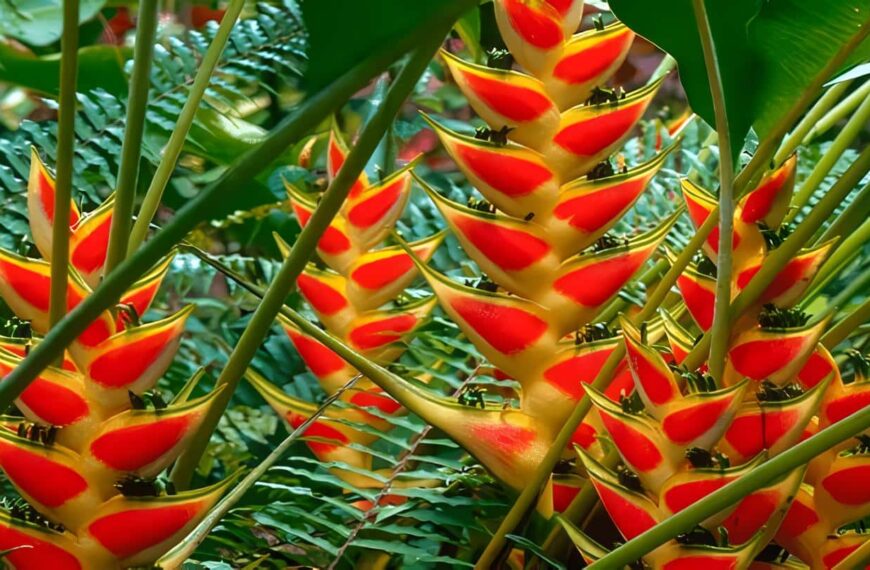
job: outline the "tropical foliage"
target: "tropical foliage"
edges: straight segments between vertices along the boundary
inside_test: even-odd
[[[5,498],[0,517],[0,558],[10,568],[569,568],[861,568],[868,565],[870,385],[868,366],[868,239],[870,11],[859,0],[766,2],[521,0],[230,2],[225,4],[0,1],[0,309],[5,322],[0,340],[0,460]]]

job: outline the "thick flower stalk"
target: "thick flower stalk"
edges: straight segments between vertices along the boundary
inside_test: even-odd
[[[175,356],[191,306],[159,321],[141,324],[138,319],[149,307],[172,260],[168,257],[126,292],[115,312],[106,312],[75,340],[60,366],[47,368],[14,402],[20,416],[3,416],[0,432],[0,468],[26,501],[0,516],[0,546],[8,562],[17,569],[48,569],[124,568],[150,565],[177,543],[196,525],[231,483],[230,479],[213,486],[177,494],[155,480],[176,458],[199,425],[215,393],[191,401],[181,397],[167,405],[152,390]],[[33,241],[46,260],[33,259],[0,249],[0,295],[22,321],[28,321],[34,333],[44,334],[48,326],[52,225],[59,222],[53,216],[54,180],[34,149],[28,188],[28,205]],[[70,276],[66,303],[72,309],[90,293],[90,286],[98,282],[106,254],[112,210],[110,200],[85,216],[72,205],[70,219]],[[5,376],[19,364],[39,338],[26,335],[0,340],[0,371]]]
[[[415,411],[462,443],[499,479],[518,490],[537,467],[568,415],[583,395],[582,383],[591,382],[620,341],[611,334],[598,335],[589,325],[627,283],[642,270],[657,251],[677,217],[625,239],[606,234],[633,205],[664,163],[673,146],[632,170],[613,166],[608,158],[621,147],[643,115],[660,85],[660,80],[628,94],[603,88],[628,53],[634,34],[620,23],[576,34],[583,8],[581,1],[535,2],[500,0],[495,3],[498,24],[510,52],[524,72],[475,65],[445,51],[441,54],[454,80],[489,127],[473,138],[453,131],[426,117],[452,158],[485,200],[458,204],[440,195],[437,190],[418,180],[439,209],[463,248],[489,278],[477,287],[460,284],[428,268],[422,259],[416,262],[447,313],[498,372],[520,383],[519,406],[499,411],[469,407],[452,412],[444,403]],[[577,430],[573,441],[600,454],[597,418],[591,418]],[[563,507],[577,491],[579,483],[561,478],[551,496]],[[632,386],[624,365],[607,395],[617,402]],[[662,333],[662,327],[650,326],[651,339]]]
[[[297,281],[299,291],[327,330],[366,357],[382,365],[394,362],[404,351],[404,339],[424,322],[435,305],[433,296],[409,302],[399,299],[418,274],[410,255],[399,246],[383,246],[384,242],[403,212],[411,190],[410,164],[376,183],[363,173],[355,183],[344,206],[317,245],[317,255],[328,267],[309,264]],[[351,406],[334,406],[308,428],[305,434],[310,449],[319,460],[347,465],[350,469],[334,468],[336,474],[359,487],[381,487],[383,483],[361,474],[358,470],[372,471],[372,455],[352,445],[370,446],[378,437],[370,430],[354,429],[351,423],[364,424],[384,432],[391,427],[389,422],[365,410],[372,407],[380,414],[399,414],[401,406],[368,379],[362,378],[340,398]],[[283,317],[280,323],[305,363],[327,394],[334,394],[359,372],[331,350],[299,329]],[[298,427],[315,411],[315,405],[285,393],[253,371],[248,374],[249,381],[292,428]],[[327,148],[327,177],[330,182],[341,167],[348,151],[340,133],[332,127]],[[305,225],[316,205],[316,196],[287,183],[289,199],[301,225]],[[443,239],[443,233],[410,244],[413,255],[428,260]],[[286,255],[287,247],[279,239],[279,246]]]
[[[586,389],[623,464],[618,474],[604,467],[582,450],[577,450],[603,506],[627,541],[727,484],[760,463],[870,404],[870,386],[861,369],[848,380],[821,339],[830,319],[814,320],[796,308],[834,246],[836,240],[819,243],[797,253],[731,328],[722,387],[715,386],[704,365],[693,371],[682,366],[699,333],[710,329],[715,298],[717,237],[715,229],[704,247],[704,255],[676,281],[682,300],[673,310],[691,318],[662,315],[670,349],[663,353],[641,342],[638,332],[626,322],[622,326],[629,363],[637,394],[636,406],[616,406],[594,390]],[[775,567],[790,554],[813,569],[830,569],[869,539],[860,524],[870,511],[870,496],[862,479],[868,472],[867,441],[861,437],[817,456],[809,465],[742,499],[729,510],[703,522],[700,528],[645,555],[644,562],[656,568],[689,568],[688,563],[746,569],[772,540],[786,553],[765,561],[763,567]],[[733,239],[733,295],[741,292],[790,232],[782,223],[792,197],[797,159],[794,155],[764,177],[736,206]],[[688,214],[700,226],[716,205],[714,197],[686,179],[682,183]],[[607,551],[568,523],[564,526],[587,561],[597,560]]]

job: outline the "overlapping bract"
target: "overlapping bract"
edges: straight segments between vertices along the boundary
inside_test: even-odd
[[[406,302],[397,300],[418,274],[410,254],[398,246],[384,246],[373,249],[385,240],[403,211],[411,189],[410,167],[406,167],[376,183],[370,182],[364,172],[353,185],[347,201],[318,243],[317,254],[328,268],[309,264],[297,280],[298,289],[328,331],[365,357],[387,366],[404,352],[404,339],[424,323],[436,303],[432,297]],[[400,405],[365,377],[341,397],[353,406],[334,406],[305,431],[309,447],[319,460],[348,466],[334,468],[335,473],[359,488],[380,487],[382,483],[361,473],[372,470],[372,455],[357,446],[369,446],[379,438],[370,430],[355,429],[348,423],[365,424],[383,432],[390,429],[390,422],[375,415],[400,413]],[[333,394],[359,373],[326,346],[303,332],[286,319],[281,318],[281,324],[302,359],[328,394]],[[316,409],[315,405],[285,393],[253,371],[247,375],[252,384],[292,428],[300,426]],[[330,183],[341,167],[348,151],[338,131],[334,127],[330,132],[327,150],[327,173]],[[301,225],[306,225],[316,205],[314,197],[288,184],[287,189],[292,207]],[[429,259],[444,237],[443,233],[412,243],[410,248],[417,257]],[[286,256],[289,247],[279,240],[282,251]]]
[[[212,487],[175,494],[145,492],[138,496],[123,494],[125,479],[152,480],[175,460],[199,425],[215,394],[189,401],[178,400],[163,408],[132,409],[132,396],[151,390],[172,361],[192,306],[159,321],[138,325],[138,317],[148,309],[172,260],[168,257],[126,292],[116,313],[105,312],[75,341],[60,367],[47,367],[15,402],[23,417],[4,417],[0,429],[0,468],[32,508],[48,522],[40,526],[6,514],[0,515],[0,550],[12,549],[4,556],[16,569],[78,569],[150,565],[180,541],[202,518],[230,484],[230,479]],[[48,326],[50,263],[0,250],[0,294],[20,319],[29,321],[35,333],[45,333]],[[71,208],[71,263],[67,302],[72,309],[90,293],[90,285],[98,282],[106,251],[111,213],[111,199],[86,216]],[[39,251],[50,255],[55,183],[34,149],[28,195],[32,234]],[[20,363],[37,338],[0,338],[0,372],[4,377]]]
[[[491,205],[484,208],[452,202],[418,179],[467,253],[499,288],[494,293],[457,283],[427,267],[421,259],[417,263],[444,310],[501,375],[519,382],[520,407],[501,411],[465,408],[462,419],[443,420],[444,405],[417,412],[459,441],[502,481],[519,490],[536,467],[573,407],[583,395],[582,384],[593,380],[618,342],[614,339],[575,343],[575,332],[594,321],[596,317],[657,251],[676,218],[618,243],[597,242],[628,212],[666,160],[672,146],[638,167],[602,176],[583,176],[621,147],[655,95],[660,82],[602,101],[600,89],[622,64],[634,37],[621,23],[576,34],[583,8],[581,2],[535,2],[500,0],[495,3],[498,24],[510,52],[526,72],[496,69],[469,63],[445,51],[441,54],[452,76],[472,106],[491,128],[489,137],[468,137],[442,126],[436,119],[426,118],[461,171]],[[595,421],[583,424],[573,439],[588,446],[597,446]],[[620,378],[607,393],[618,402],[622,388],[631,386],[623,364]],[[562,505],[576,492],[576,485],[559,485],[552,493]],[[485,440],[470,434],[471,426],[487,425]]]

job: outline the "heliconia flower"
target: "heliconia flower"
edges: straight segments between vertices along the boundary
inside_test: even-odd
[[[304,438],[312,452],[322,461],[339,461],[358,468],[371,468],[371,455],[347,446],[351,443],[368,446],[378,438],[374,434],[353,428],[348,422],[361,422],[363,418],[358,410],[332,407],[308,427],[304,433]],[[306,421],[317,409],[316,405],[291,396],[278,388],[250,369],[245,376],[251,384],[292,429],[296,429]]]
[[[660,354],[650,346],[642,342],[640,333],[627,319],[621,318],[620,323],[622,329],[629,369],[639,394],[645,405],[646,410],[657,419],[662,420],[669,405],[681,396],[680,389],[672,372]]]
[[[830,377],[831,381],[829,394],[824,401],[831,401],[830,394],[836,394],[838,390],[838,384],[842,383],[839,368],[829,351],[821,343],[816,346],[814,351],[797,375],[797,380],[804,389],[810,389],[822,381]]]
[[[128,306],[135,310],[136,315],[143,316],[150,307],[170,267],[176,252],[173,251],[161,261],[144,276],[133,284],[122,296],[119,304]],[[120,331],[124,326],[124,317],[119,313],[115,328]]]
[[[664,310],[660,310],[666,335],[675,363],[680,364],[694,347],[694,337],[683,327],[679,323],[669,311]]]
[[[646,489],[657,492],[668,477],[676,471],[684,460],[684,448],[671,444],[663,433],[659,424],[651,416],[631,414],[623,411],[621,407],[590,386],[584,386],[606,430],[626,465],[636,473]]]
[[[820,411],[820,429],[827,427],[870,405],[870,380],[860,376],[848,384],[844,384],[838,373],[827,390]],[[836,369],[836,365],[827,350],[822,348],[827,356]]]
[[[620,343],[618,337],[592,342],[585,342],[578,345],[572,340],[560,342],[553,356],[544,363],[543,371],[533,376],[521,377],[520,382],[522,386],[521,403],[522,408],[532,415],[553,419],[554,424],[562,421],[584,394],[582,384],[588,384],[594,381],[607,359]],[[632,391],[633,383],[623,360],[605,393],[611,400],[618,401],[622,392],[626,395]]]
[[[830,569],[867,540],[866,533],[843,532],[838,528],[864,518],[870,510],[870,499],[867,495],[864,480],[870,470],[870,458],[863,449],[835,453],[833,459],[825,465],[824,472],[817,476],[812,485],[806,483],[802,485],[776,535],[776,541],[813,568]]]
[[[665,516],[657,504],[644,493],[628,488],[619,481],[617,475],[602,465],[584,451],[577,449],[577,454],[589,478],[599,497],[604,508],[625,540],[630,540],[650,529],[663,520]]]
[[[313,264],[309,263],[297,279],[297,286],[299,291],[314,311],[318,319],[332,329],[342,331],[346,329],[351,320],[355,318],[357,312],[346,297],[347,280],[342,274],[326,269],[322,269]]]
[[[549,519],[554,513],[560,513],[566,510],[572,501],[577,495],[585,483],[583,478],[575,474],[553,474],[550,479],[545,489],[541,494],[538,506],[538,512]]]
[[[327,156],[327,171],[328,181],[331,182],[337,175],[346,158],[349,151],[345,142],[338,130],[337,125],[333,122],[330,132],[328,143]],[[348,197],[356,197],[370,186],[366,173],[362,171],[352,186]]]
[[[79,374],[50,367],[42,371],[37,377],[22,393],[16,400],[16,405],[27,418],[34,422],[62,427],[75,430],[76,424],[87,423],[92,420],[92,410],[86,394],[84,380]],[[23,359],[7,351],[0,351],[0,375],[6,377]]]
[[[541,81],[529,75],[516,71],[495,69],[467,62],[442,49],[441,54],[456,83],[467,97],[470,105],[495,131],[507,126],[513,129],[509,134],[511,139],[531,148],[540,148],[546,144],[559,126],[560,116],[558,108],[547,94]],[[473,165],[481,162],[486,165],[486,156],[461,146],[457,149],[447,148],[455,160],[460,161],[455,154],[469,155],[465,161]],[[445,136],[457,136],[426,117],[428,122],[436,129],[446,147]],[[457,137],[460,146],[465,137]]]
[[[865,484],[870,473],[870,455],[861,452],[855,453],[843,452],[836,457],[825,476],[815,485],[814,504],[816,509],[828,523],[831,528],[838,528],[846,524],[858,521],[870,515],[870,488]]]
[[[410,195],[411,185],[410,170],[414,163],[410,164],[384,178],[380,183],[371,185],[362,192],[353,197],[349,197],[345,204],[346,210],[341,214],[347,223],[346,225],[349,239],[362,251],[367,251],[385,239],[402,213]]]
[[[43,515],[71,530],[77,531],[90,516],[92,504],[98,504],[108,498],[102,485],[98,482],[96,469],[82,464],[80,455],[58,445],[46,446],[0,429],[0,468],[21,495]]]
[[[762,452],[750,461],[740,465],[723,469],[719,468],[697,468],[689,466],[677,472],[665,482],[659,494],[659,505],[666,516],[676,514],[759,466],[767,459],[766,453]],[[714,530],[739,509],[739,503],[703,521],[701,525],[710,530]],[[746,507],[750,506],[753,501],[746,502]],[[758,493],[762,494],[766,491],[762,489]],[[751,494],[743,500],[750,499]],[[765,517],[762,522],[766,521]]]
[[[71,533],[60,533],[21,524],[0,513],[0,545],[6,560],[21,570],[107,568],[150,565],[193,527],[231,483],[171,497],[131,499],[119,494],[124,486],[117,484],[131,474],[150,479],[162,472],[181,452],[200,423],[216,393],[184,404],[190,389],[182,389],[178,402],[164,409],[132,409],[140,394],[152,388],[168,367],[178,347],[190,306],[161,321],[139,324],[138,317],[148,310],[173,259],[170,254],[120,296],[120,308],[100,315],[70,347],[58,367],[46,367],[15,401],[24,418],[4,417],[0,422],[0,468],[28,503],[47,521],[61,524]],[[72,206],[70,245],[71,260],[65,309],[72,310],[92,292],[87,283],[99,280],[106,251],[112,212],[111,198],[95,210],[83,216]],[[0,249],[0,294],[19,319],[29,321],[35,333],[45,333],[48,326],[51,266],[48,261],[29,259]],[[50,257],[55,183],[34,151],[28,195],[32,233],[39,249]],[[8,376],[40,341],[39,337],[20,339],[0,339],[0,375]]]
[[[117,559],[122,566],[138,566],[151,563],[169,550],[192,530],[236,480],[237,476],[233,476],[211,486],[191,491],[151,498],[135,498],[118,495],[103,504],[87,525],[85,541],[92,541],[108,554]]]
[[[396,308],[383,310],[375,310],[362,313],[349,324],[344,335],[348,345],[362,353],[368,358],[380,362],[388,363],[396,359],[406,349],[402,340],[423,324],[438,302],[433,295]]]
[[[346,294],[352,306],[361,311],[371,310],[383,305],[396,297],[411,284],[418,274],[411,258],[400,246],[390,246],[367,252],[354,261],[347,271]],[[427,263],[446,236],[446,232],[442,231],[425,238],[409,243],[408,246],[417,258]]]
[[[51,248],[52,227],[54,220],[55,180],[42,161],[36,148],[31,146],[31,160],[28,184],[28,192],[27,196],[29,221],[34,242],[40,252],[44,256],[50,256]],[[69,224],[71,228],[77,224],[81,216],[75,203],[71,200]]]
[[[192,304],[167,318],[121,331],[87,352],[80,364],[89,381],[86,386],[94,399],[109,410],[116,411],[128,404],[128,391],[141,392],[149,390],[164,373],[173,359],[179,345],[186,321],[194,309]]]
[[[401,246],[391,246],[363,253],[346,269],[346,275],[308,264],[297,280],[299,290],[321,319],[332,330],[344,330],[349,322],[359,313],[380,307],[396,297],[411,284],[418,274],[411,258]],[[428,261],[446,236],[446,232],[442,231],[407,245],[421,260]],[[289,254],[290,246],[276,235],[277,246],[285,258]]]
[[[564,25],[573,22],[576,30],[580,15],[575,15],[574,10],[561,11],[548,1],[542,0],[500,0],[494,3],[496,20],[503,39],[514,58],[525,68],[533,73],[538,74],[553,66],[562,52],[565,40],[573,30],[566,32]],[[579,4],[582,15],[582,0],[574,0],[573,4]],[[570,20],[562,15],[571,14]]]
[[[526,217],[530,213],[546,217],[558,199],[560,180],[547,163],[545,157],[536,151],[511,142],[503,146],[480,140],[453,132],[424,114],[423,116],[436,132],[445,148],[472,184],[490,201],[507,214],[520,218]]]
[[[741,220],[747,223],[755,223],[762,222],[769,227],[774,228],[779,226],[787,212],[794,188],[797,159],[797,155],[793,154],[778,168],[766,174],[755,189],[750,192],[741,200],[738,208]]]
[[[758,227],[753,223],[744,222],[739,214],[735,216],[732,241],[732,257],[733,271],[736,276],[745,268],[757,263],[762,258],[766,251],[764,239]],[[689,216],[696,228],[702,225],[719,203],[715,197],[687,178],[682,178],[681,185]],[[716,264],[718,251],[719,231],[718,225],[711,231],[704,244],[704,251],[711,260]]]
[[[547,296],[535,299],[551,310],[559,331],[564,334],[592,321],[604,305],[612,299],[643,267],[659,247],[679,216],[679,211],[651,230],[628,240],[627,245],[579,255],[565,261],[556,273],[551,290]]]
[[[71,205],[70,224],[70,263],[89,286],[95,286],[99,281],[105,261],[108,245],[114,200],[112,195],[97,208],[83,217],[74,205]],[[47,262],[51,261],[52,224],[54,217],[55,180],[41,161],[36,149],[32,149],[30,177],[28,183],[28,207],[31,228],[35,245]]]
[[[514,378],[522,377],[538,368],[541,362],[550,354],[561,335],[550,323],[553,318],[552,313],[545,307],[519,297],[489,292],[459,284],[415,260],[421,272],[437,297],[443,309],[490,362]]]
[[[544,78],[547,93],[551,96],[561,110],[583,102],[588,97],[594,87],[602,85],[619,69],[628,54],[634,38],[634,33],[619,21],[600,30],[594,29],[575,35],[565,43],[564,50],[553,67]]]
[[[712,327],[714,312],[716,289],[716,279],[700,272],[690,264],[678,277],[676,283],[688,311],[694,321],[704,333]]]
[[[614,225],[634,204],[676,146],[672,145],[648,161],[626,172],[598,179],[581,178],[563,185],[551,215],[544,211],[534,219],[546,228],[548,238],[562,258],[572,255],[590,246]]]
[[[76,538],[70,532],[60,532],[15,518],[0,509],[0,548],[4,553],[4,561],[18,570],[41,570],[49,568],[53,570],[83,570],[94,567],[89,564],[98,564],[98,560],[104,564],[108,562],[105,558],[97,559],[86,554],[77,543]]]
[[[758,299],[757,304],[772,303],[781,308],[787,308],[792,306],[801,298],[830,252],[837,240],[830,240],[813,248],[802,251],[791,258]],[[747,286],[763,264],[763,258],[748,265],[736,275],[735,285],[741,290]]]
[[[330,224],[318,242],[317,253],[328,265],[337,271],[343,272],[362,251],[350,239],[346,220],[340,216],[336,216]],[[294,212],[300,225],[304,227],[313,214],[316,203],[290,184],[285,182],[285,186]]]
[[[721,450],[726,453],[733,464],[738,464],[748,461],[766,449],[769,456],[774,456],[789,448],[800,440],[806,427],[819,408],[828,382],[822,382],[802,395],[783,401],[745,402],[739,410],[718,445]]]
[[[144,478],[155,477],[168,466],[182,451],[201,423],[214,398],[221,391],[221,386],[204,397],[179,404],[175,404],[163,409],[128,410],[114,416],[102,423],[87,445],[87,456],[100,463],[103,472],[102,477],[111,477],[110,484],[122,478],[124,473],[133,473]]]
[[[48,330],[48,317],[50,293],[50,265],[44,261],[22,257],[0,248],[0,295],[20,319],[30,321],[37,332],[44,333]],[[84,331],[70,348],[72,356],[78,359],[78,353],[87,348],[96,346],[116,332],[114,318],[106,311]],[[74,272],[70,274],[67,297],[67,309],[72,310],[91,292]]]
[[[765,329],[759,326],[738,332],[730,345],[723,382],[732,383],[746,377],[757,381],[768,380],[776,384],[784,384],[791,380],[802,368],[813,352],[830,319],[828,318],[807,326],[785,329]]]
[[[327,393],[333,393],[343,386],[349,379],[356,375],[357,371],[344,360],[323,344],[307,335],[286,318],[279,314],[279,322],[287,334],[306,366],[314,375]]]
[[[562,180],[568,180],[585,173],[596,164],[614,152],[629,135],[633,127],[642,116],[662,83],[663,78],[630,93],[616,103],[588,104],[576,106],[562,113],[559,129],[553,138],[552,144],[543,151],[552,167],[560,174]]]
[[[23,358],[28,355],[30,350],[38,344],[39,338],[4,337],[0,336],[0,351],[5,351],[18,357]],[[64,353],[61,369],[71,372],[78,372],[78,367],[68,353]]]
[[[465,250],[491,278],[512,293],[528,298],[539,298],[548,290],[553,276],[561,264],[561,260],[546,239],[546,234],[537,223],[497,214],[483,212],[457,204],[441,196],[430,187],[422,186],[443,215]]]

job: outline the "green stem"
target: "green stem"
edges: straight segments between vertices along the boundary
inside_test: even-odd
[[[189,558],[234,505],[265,475],[268,470],[280,460],[287,451],[326,410],[332,404],[336,401],[362,377],[358,374],[327,398],[323,402],[314,413],[309,416],[304,422],[293,430],[287,437],[246,476],[233,488],[183,540],[178,546],[165,555],[158,561],[158,565],[165,568],[174,567],[174,563],[182,563]]]
[[[851,83],[850,81],[844,81],[829,88],[785,139],[776,154],[774,160],[775,165],[779,165],[795,151],[810,131],[824,114],[836,103],[847,89]]]
[[[79,0],[69,0],[63,4],[63,28],[61,42],[61,54],[57,153],[55,194],[54,199],[54,218],[52,224],[52,253],[49,313],[49,321],[51,328],[61,320],[66,312],[67,304],[71,195],[75,138],[76,88],[78,61],[79,27]]]
[[[138,177],[150,82],[150,74],[158,17],[158,0],[140,0],[138,14],[133,70],[130,82],[129,97],[125,125],[125,134],[122,146],[118,178],[115,194],[109,241],[104,270],[104,275],[111,273],[126,257]]]
[[[864,186],[847,207],[814,243],[823,243],[835,237],[846,237],[850,236],[856,227],[867,219],[867,212],[870,211],[870,182]]]
[[[870,95],[870,80],[864,83],[835,107],[814,123],[812,130],[801,140],[805,144],[823,134],[837,123],[843,119]]]
[[[867,97],[861,104],[834,140],[831,146],[819,161],[809,176],[804,182],[793,200],[792,209],[786,217],[786,222],[792,222],[809,200],[842,155],[853,143],[865,128],[870,119],[870,97]]]
[[[866,220],[856,231],[851,232],[846,239],[837,244],[835,249],[816,274],[809,288],[799,306],[807,307],[822,293],[827,285],[836,278],[839,272],[849,265],[860,253],[870,238],[870,220]]]
[[[864,25],[841,48],[816,75],[788,112],[781,116],[774,127],[761,142],[751,160],[734,180],[735,193],[739,197],[757,184],[782,138],[799,119],[821,91],[825,82],[840,68],[850,55],[864,40],[870,32],[870,26]],[[564,424],[538,469],[518,498],[491,539],[475,568],[488,570],[506,543],[505,537],[513,531],[536,501],[540,491],[558,461],[565,446],[589,410],[591,405],[588,397],[583,397]],[[719,208],[715,208],[693,237],[651,296],[635,322],[641,322],[652,315],[716,224]],[[600,389],[608,385],[625,352],[624,346],[619,346],[608,358],[593,382],[593,386]]]
[[[804,220],[786,240],[766,258],[760,269],[748,284],[733,301],[731,312],[731,324],[757,301],[783,268],[810,239],[841,202],[870,169],[870,147],[866,147],[857,159],[814,208],[810,212]],[[711,336],[707,332],[683,361],[683,365],[693,371],[702,364],[709,348]]]
[[[689,530],[704,520],[735,504],[745,496],[768,485],[789,472],[803,467],[819,454],[857,435],[870,427],[870,407],[866,407],[785,451],[739,478],[707,496],[626,543],[592,564],[589,568],[601,570],[620,568],[637,560],[674,537]]]
[[[643,273],[632,283],[633,285],[642,284],[647,288],[667,270],[669,264],[666,258],[662,258],[657,261]],[[627,300],[618,296],[602,310],[596,318],[596,322],[609,323],[615,319],[629,304]]]
[[[146,238],[149,227],[159,207],[163,193],[173,172],[205,92],[209,85],[211,77],[225,47],[231,32],[245,3],[244,0],[232,0],[210,45],[203,58],[172,133],[163,153],[161,161],[150,184],[133,227],[126,255],[132,255]]]
[[[587,480],[568,506],[560,515],[564,519],[573,523],[581,523],[587,516],[594,505],[598,500],[598,496],[593,486]],[[555,557],[564,552],[570,543],[562,525],[555,521],[551,521],[551,527],[541,547],[548,556]],[[620,455],[614,450],[610,450],[600,463],[609,468],[615,468],[620,460]]]
[[[173,482],[181,489],[187,488],[201,456],[208,444],[210,437],[244,373],[272,326],[286,298],[294,288],[297,278],[316,249],[317,243],[343,204],[350,190],[404,102],[425,70],[448,30],[444,28],[436,28],[434,32],[429,32],[420,46],[403,67],[378,109],[365,126],[338,174],[321,198],[311,218],[303,229],[245,329],[216,382],[216,386],[226,386],[215,399],[196,433],[176,463],[172,473]]]
[[[870,320],[870,298],[867,298],[859,307],[854,310],[845,318],[839,322],[825,333],[820,342],[828,349],[833,349],[861,325]]]
[[[265,169],[291,144],[318,125],[350,97],[401,55],[418,44],[419,36],[434,25],[450,25],[458,13],[469,4],[469,0],[455,0],[431,20],[416,27],[404,38],[373,53],[335,81],[307,98],[258,145],[246,153],[217,180],[207,187],[175,213],[174,217],[132,256],[124,261],[112,274],[105,276],[98,287],[47,334],[22,362],[0,384],[0,408],[5,409],[45,368],[62,355],[66,347],[104,311],[112,306],[125,290],[183,240],[185,236],[203,220],[223,218],[233,210],[233,202],[227,199],[244,189],[249,180]]]
[[[725,364],[725,357],[730,336],[729,321],[729,311],[731,298],[732,244],[734,209],[734,191],[733,187],[734,167],[731,144],[731,139],[720,70],[704,0],[693,0],[693,9],[700,38],[713,102],[720,157],[719,166],[720,189],[719,194],[719,234],[717,258],[717,274],[711,346],[709,358],[709,372],[716,382],[720,383]]]

